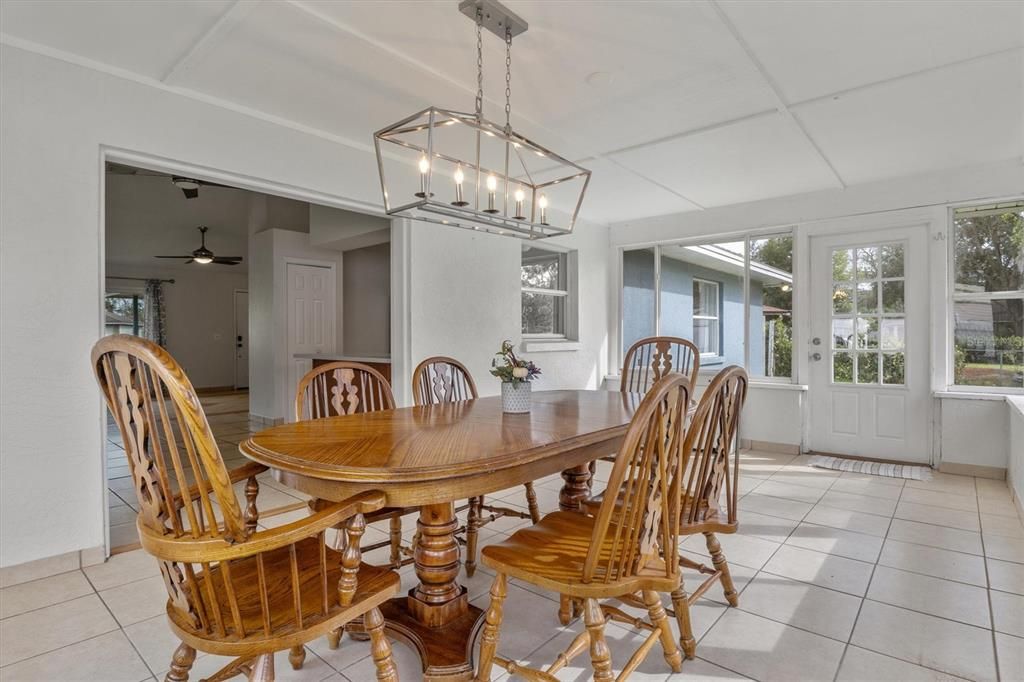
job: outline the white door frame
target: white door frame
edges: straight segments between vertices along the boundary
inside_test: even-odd
[[[944,248],[945,212],[944,206],[925,206],[913,208],[819,220],[794,227],[794,279],[799,283],[794,292],[794,309],[798,312],[794,340],[794,370],[798,383],[809,386],[810,373],[811,325],[811,237],[847,234],[853,241],[862,233],[891,229],[923,227],[926,233],[927,247],[924,254],[926,275],[929,281],[930,296],[922,303],[926,308],[926,329],[930,339],[928,364],[930,375],[928,386],[927,412],[928,416],[927,447],[930,465],[936,463],[936,401],[930,397],[935,385],[937,355],[942,353],[941,339],[935,339],[936,327],[945,323],[936,319],[936,298],[945,299],[945,257],[937,258],[937,248]],[[808,391],[801,407],[802,417],[801,452],[809,452],[811,440],[810,427],[811,397]]]
[[[99,180],[97,206],[98,277],[96,284],[96,339],[102,338],[105,324],[104,303],[106,271],[105,252],[106,218],[106,163],[112,162],[175,175],[180,175],[232,186],[237,188],[380,217],[387,217],[381,206],[276,181],[121,147],[99,144],[97,162]],[[101,509],[104,531],[104,556],[110,557],[109,517],[106,456],[106,427],[107,407],[101,399],[97,419],[102,451],[100,484],[102,492]],[[411,343],[409,325],[404,323],[399,329],[393,323],[391,340],[393,357],[411,358]],[[392,281],[409,281],[409,263],[407,254],[402,258],[392,258]],[[406,310],[410,299],[408,287],[398,292],[392,287],[392,310]],[[405,372],[409,367],[407,360],[402,367]],[[402,221],[392,220],[393,228],[397,223]]]
[[[234,367],[234,388],[237,389],[239,385],[237,354],[237,346],[239,331],[237,322],[238,296],[241,293],[245,293],[248,297],[248,289],[233,289],[233,341],[236,345],[236,355]],[[249,330],[245,329],[245,343],[248,348],[249,342]],[[248,380],[245,385],[248,387]]]

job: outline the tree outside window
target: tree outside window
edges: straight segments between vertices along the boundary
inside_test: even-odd
[[[953,289],[953,363],[955,384],[969,386],[1024,388],[1024,202],[996,206],[982,206],[957,209],[953,217],[954,248]]]

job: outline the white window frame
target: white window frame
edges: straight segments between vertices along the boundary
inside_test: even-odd
[[[955,291],[957,274],[956,265],[956,219],[958,210],[990,206],[992,212],[1003,210],[1024,202],[1024,197],[991,202],[985,202],[950,206],[948,210],[948,256],[947,269],[948,273],[946,305],[948,317],[946,358],[947,366],[947,391],[963,393],[983,393],[1017,395],[1024,395],[1024,388],[988,386],[955,383],[955,355],[956,349],[955,332],[956,320],[954,308],[957,302],[989,302],[997,300],[1024,299],[1024,292],[1018,291],[984,292],[970,293]],[[985,215],[986,211],[979,211],[978,216]]]
[[[559,256],[560,279],[564,282],[564,289],[551,289],[520,286],[521,318],[522,316],[522,295],[527,293],[564,299],[564,308],[561,330],[554,333],[521,333],[523,340],[545,341],[566,341],[578,339],[577,271],[577,252],[572,250],[556,248],[551,245],[538,246],[530,243],[529,248]],[[523,264],[521,252],[520,259],[521,270]]]
[[[714,286],[714,315],[699,315],[695,312],[697,300],[695,295],[693,298],[693,305],[694,311],[692,315],[692,320],[709,320],[714,321],[716,329],[715,336],[715,348],[713,352],[709,352],[701,351],[700,356],[703,358],[716,358],[721,356],[722,340],[721,299],[721,286],[719,282],[698,277],[693,277],[692,280],[694,285],[700,284]]]

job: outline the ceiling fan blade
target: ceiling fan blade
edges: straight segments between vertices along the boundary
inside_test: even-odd
[[[194,262],[194,259],[192,258],[187,259],[189,260],[184,261],[184,264],[190,264]]]
[[[213,257],[213,263],[217,264],[236,265],[240,263],[244,259],[241,257]]]
[[[182,191],[186,199],[192,199],[197,198],[199,193],[198,188],[194,188],[190,189],[186,188],[183,188]]]
[[[190,259],[194,256],[190,255],[180,255],[176,256],[153,256],[157,258],[170,259]]]

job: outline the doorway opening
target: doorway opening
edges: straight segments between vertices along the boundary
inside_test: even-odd
[[[228,470],[246,463],[237,445],[255,431],[285,420],[298,378],[284,368],[295,365],[293,344],[284,340],[287,321],[297,300],[288,295],[288,263],[311,261],[331,268],[331,296],[303,316],[330,340],[310,351],[330,358],[348,351],[388,359],[391,353],[389,319],[372,337],[377,346],[346,348],[344,303],[367,298],[389,310],[390,289],[343,290],[341,267],[369,262],[386,270],[381,281],[390,284],[390,258],[381,261],[362,256],[366,252],[390,254],[390,223],[388,219],[175,173],[123,162],[105,159],[104,198],[104,284],[101,293],[102,333],[139,335],[163,346],[179,363],[196,390]],[[108,549],[112,554],[139,547],[135,521],[138,508],[129,462],[117,426],[105,412],[104,454],[108,508]]]

